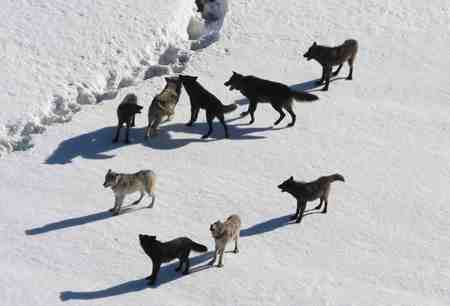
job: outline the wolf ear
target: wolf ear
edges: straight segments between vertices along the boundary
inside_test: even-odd
[[[232,70],[233,75],[239,74],[237,72],[233,71]]]
[[[294,181],[292,180],[294,179],[292,175],[289,179],[289,181]]]
[[[318,44],[315,42],[314,41],[313,46],[316,46]]]
[[[165,77],[165,81],[168,82],[170,82],[170,79],[167,77]]]
[[[110,174],[112,171],[110,168],[107,173],[108,174]]]

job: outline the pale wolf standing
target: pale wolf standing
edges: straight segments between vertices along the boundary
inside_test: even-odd
[[[154,193],[156,180],[156,174],[150,170],[142,170],[133,174],[114,173],[110,168],[105,176],[105,181],[103,185],[106,188],[111,187],[115,196],[115,202],[114,207],[110,210],[114,215],[118,215],[124,199],[126,195],[139,191],[140,195],[139,199],[133,202],[132,205],[137,205],[143,198],[145,193],[152,197],[152,201],[148,207],[153,207],[156,198]]]
[[[163,121],[164,118],[167,118],[167,121],[171,121],[175,112],[175,107],[179,100],[181,91],[182,81],[177,77],[165,78],[166,82],[166,86],[161,93],[154,97],[148,111],[148,125],[145,129],[145,138],[156,135],[157,133],[159,124]]]
[[[295,215],[291,217],[291,221],[292,220],[296,219],[296,223],[300,223],[307,203],[309,201],[313,201],[320,198],[320,204],[313,209],[321,209],[322,203],[326,203],[322,212],[323,213],[327,213],[328,198],[330,190],[330,184],[335,181],[345,181],[343,176],[339,174],[335,174],[327,176],[323,176],[312,182],[307,182],[295,181],[292,176],[277,187],[283,192],[287,192],[297,199],[297,209]]]
[[[223,256],[225,249],[226,245],[229,241],[234,240],[235,242],[234,254],[239,252],[238,246],[238,242],[240,235],[241,221],[239,216],[234,214],[234,215],[229,216],[225,222],[217,221],[210,225],[210,231],[215,241],[215,247],[214,258],[208,264],[213,265],[217,257],[217,253],[219,253],[219,260],[218,267],[223,267]]]
[[[350,68],[349,73],[346,79],[348,80],[352,80],[353,69],[353,65],[358,49],[358,42],[353,39],[348,39],[342,44],[338,46],[334,47],[330,47],[319,45],[315,42],[313,44],[303,56],[308,60],[314,59],[322,65],[322,77],[318,84],[322,84],[325,80],[327,82],[323,88],[324,91],[328,90],[329,85],[331,76],[337,76],[340,71],[342,67],[344,62],[347,61]],[[332,67],[336,65],[340,65],[335,72],[332,72]]]

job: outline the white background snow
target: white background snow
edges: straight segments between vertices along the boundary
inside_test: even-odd
[[[450,305],[450,211],[448,189],[450,182],[450,91],[449,87],[450,9],[448,1],[353,1],[231,0],[226,19],[203,27],[192,0],[110,1],[9,0],[2,3],[0,30],[1,67],[0,158],[0,234],[2,238],[0,292],[1,305],[426,305]],[[287,118],[276,129],[271,126],[278,116],[268,104],[259,104],[254,125],[246,125],[250,118],[237,118],[247,105],[241,94],[223,87],[232,70],[286,83],[298,89],[313,90],[312,81],[320,77],[320,66],[301,57],[313,41],[334,46],[349,38],[357,39],[361,47],[355,62],[354,81],[339,79],[331,83],[329,92],[314,91],[321,99],[313,103],[296,103],[297,125],[286,129]],[[207,128],[203,112],[194,128],[184,127],[190,116],[188,96],[182,95],[173,121],[163,125],[159,137],[143,142],[147,106],[164,85],[162,77],[148,78],[155,72],[181,72],[199,76],[199,81],[226,104],[237,102],[242,106],[228,116],[231,139],[223,139],[223,129],[216,122],[212,139],[200,140]],[[244,221],[239,255],[225,253],[224,268],[202,268],[211,255],[192,254],[193,273],[182,277],[174,272],[175,262],[162,268],[157,287],[147,287],[144,278],[150,274],[151,263],[138,244],[138,233],[156,234],[162,241],[185,235],[213,249],[209,224],[237,212]],[[154,209],[137,209],[113,218],[107,210],[114,204],[112,192],[101,187],[107,169],[130,173],[148,167],[158,173],[157,200]],[[337,172],[343,174],[347,182],[332,185],[328,214],[307,214],[301,224],[286,225],[288,216],[295,211],[295,200],[277,189],[277,184],[292,175],[302,181]],[[115,109],[125,94],[135,92],[146,111],[137,117],[131,145],[111,144],[116,122]],[[340,75],[346,77],[346,65]]]

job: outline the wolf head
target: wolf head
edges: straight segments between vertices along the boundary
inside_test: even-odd
[[[194,83],[196,82],[198,78],[197,76],[183,75],[179,75],[179,77],[178,77],[183,84],[189,84]]]
[[[106,188],[116,185],[118,181],[119,177],[118,173],[113,172],[111,169],[109,169],[105,176],[105,182],[104,180],[103,186]]]
[[[225,86],[230,88],[229,89],[230,91],[234,89],[238,89],[239,90],[242,86],[241,87],[241,82],[243,77],[244,76],[240,74],[233,71],[233,73],[229,80],[224,83]]]
[[[307,61],[311,60],[311,59],[315,58],[318,46],[316,42],[313,43],[313,44],[303,56],[304,57],[308,60]]]
[[[210,225],[210,231],[213,237],[215,238],[220,236],[224,231],[224,224],[220,221],[219,220]]]
[[[166,84],[169,88],[174,88],[178,93],[181,87],[182,83],[180,77],[167,77],[165,78]]]
[[[294,181],[294,179],[292,175],[290,178],[284,181],[284,182],[277,186],[280,190],[281,188],[281,192],[286,192],[290,190],[293,185]]]
[[[151,235],[139,234],[139,240],[141,245],[147,245],[153,242],[154,241],[156,241],[156,236]]]

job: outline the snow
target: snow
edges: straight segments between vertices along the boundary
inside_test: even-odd
[[[224,3],[229,9],[224,19],[203,21],[195,13],[195,1],[118,1],[8,1],[1,10],[0,45],[2,49],[1,99],[5,101],[1,115],[3,154],[0,160],[1,232],[2,236],[0,294],[3,305],[394,305],[450,305],[450,211],[446,191],[450,182],[450,116],[448,78],[450,59],[444,55],[450,44],[450,12],[447,1],[366,1],[362,2],[237,0]],[[190,110],[187,94],[183,93],[173,121],[162,125],[159,137],[143,142],[146,112],[136,117],[137,127],[131,131],[132,145],[112,144],[116,121],[115,109],[125,95],[134,92],[146,109],[165,83],[161,75],[181,72],[199,76],[199,81],[225,103],[239,102],[239,109],[227,116],[231,139],[223,139],[223,130],[217,122],[211,139],[199,139],[207,128],[203,111],[193,128],[185,127]],[[156,234],[162,241],[185,235],[213,249],[214,244],[208,230],[210,223],[234,213],[240,214],[243,224],[239,254],[225,253],[223,269],[203,267],[212,255],[192,254],[193,272],[185,277],[174,272],[176,261],[161,268],[157,287],[147,287],[144,278],[150,274],[151,263],[139,246],[138,233]],[[222,86],[233,70],[285,83],[298,89],[311,90],[321,98],[313,103],[296,103],[297,124],[287,129],[288,118],[278,127],[271,127],[278,116],[268,104],[258,105],[255,124],[247,125],[249,118],[238,118],[238,114],[247,108],[247,101],[238,93]],[[113,206],[113,193],[101,187],[107,169],[129,173],[142,169],[153,169],[158,175],[155,208],[141,209],[151,198],[144,198],[143,205],[114,218],[107,210]],[[350,37],[358,40],[360,49],[355,62],[354,81],[334,80],[328,92],[315,91],[311,81],[320,78],[320,66],[301,57],[312,42],[335,45]],[[298,224],[286,225],[288,216],[295,211],[295,200],[275,187],[291,175],[302,181],[337,172],[342,174],[347,181],[333,183],[327,215],[311,212]],[[203,50],[190,49],[206,40]],[[340,75],[345,77],[348,67],[344,66]]]

